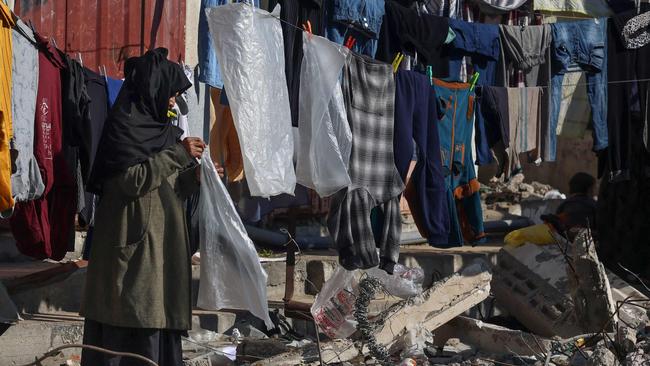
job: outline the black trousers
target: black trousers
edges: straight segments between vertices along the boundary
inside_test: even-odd
[[[86,319],[84,325],[84,332],[83,343],[104,348],[113,351],[134,353],[150,359],[160,366],[183,366],[181,336],[185,331],[161,329],[129,328],[113,326]],[[83,348],[81,366],[139,366],[150,365],[145,362],[131,357],[119,357]]]

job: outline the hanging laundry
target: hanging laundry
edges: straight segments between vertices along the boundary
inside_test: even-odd
[[[350,49],[357,53],[369,56],[374,58],[376,54],[378,45],[378,39],[385,11],[384,6],[385,0],[332,0],[326,2],[326,34],[328,39],[339,44],[351,44]],[[353,42],[349,43],[351,39]]]
[[[606,46],[607,19],[598,19],[552,24],[553,40],[553,59],[554,63],[551,90],[552,96],[549,144],[548,161],[555,161],[556,153],[557,137],[556,132],[560,108],[562,84],[565,74],[573,69],[578,68],[587,72],[587,89],[592,112],[592,123],[594,143],[594,151],[604,150],[608,145],[607,120],[607,53]]]
[[[411,213],[420,233],[433,246],[445,246],[448,242],[450,226],[447,191],[445,185],[445,180],[440,159],[440,144],[437,124],[437,108],[435,92],[428,76],[412,71],[400,70],[396,76],[394,145],[395,163],[402,180],[407,183],[406,188],[404,194],[408,202]],[[410,178],[407,182],[407,175],[415,148],[417,156],[417,162]]]
[[[649,82],[644,80],[650,78],[650,47],[646,46],[636,49],[629,49],[625,40],[624,29],[629,20],[638,15],[636,11],[618,15],[610,19],[607,40],[608,75],[607,105],[608,146],[606,153],[599,155],[599,177],[606,173],[608,179],[612,182],[619,182],[631,179],[634,175],[638,176],[638,169],[647,158],[649,149],[649,129],[650,109]],[[634,83],[629,80],[640,80]]]
[[[211,99],[215,113],[215,120],[214,125],[210,131],[209,143],[211,158],[215,161],[220,163],[229,182],[237,182],[244,179],[244,169],[242,151],[232,115],[231,108],[220,102],[225,94],[225,89],[213,89],[211,91]]]
[[[612,15],[612,12],[608,5],[606,0],[534,0],[533,3],[534,10],[544,12],[551,12],[570,13],[584,15],[592,17],[603,17]]]
[[[293,163],[293,138],[288,94],[286,81],[280,21],[267,12],[242,3],[224,5],[206,10],[210,27],[228,95],[243,154],[245,170],[251,193],[255,196],[269,197],[283,193],[293,193],[296,181]]]
[[[466,0],[427,0],[423,1],[417,1],[417,3],[422,3],[422,7],[430,14],[442,17],[451,18],[456,18],[461,19],[464,6]]]
[[[499,28],[501,37],[501,41],[506,59],[506,64],[512,65],[515,69],[523,71],[525,75],[525,84],[528,86],[539,86],[539,77],[541,65],[545,65],[550,66],[550,60],[548,55],[552,40],[552,32],[551,25],[546,24],[544,25],[522,26],[516,26],[500,25]]]
[[[497,67],[500,56],[499,26],[490,24],[471,23],[460,20],[450,19],[449,26],[456,36],[447,49],[450,56],[450,76],[452,80],[459,80],[464,58],[469,56],[474,71],[479,73],[477,85],[498,85]],[[477,165],[491,164],[492,158],[488,145],[486,128],[480,105],[476,104],[476,134],[475,139],[477,155]]]
[[[404,7],[395,1],[389,0],[386,3],[386,11],[379,38],[379,44],[376,59],[390,63],[398,52],[409,52],[413,57],[417,52],[417,59],[420,64],[433,66],[433,77],[447,77],[449,73],[449,60],[443,51],[449,28],[449,19],[427,14],[420,15],[418,11]]]
[[[482,211],[479,193],[480,184],[476,177],[471,148],[471,143],[475,105],[475,95],[469,83],[449,82],[434,78],[434,84],[439,111],[438,129],[441,147],[440,152],[448,200],[448,206],[450,221],[450,234],[447,242],[440,246],[448,247],[459,246],[466,242],[474,242],[482,240],[484,236]]]
[[[87,162],[83,163],[86,158],[83,154],[81,159],[82,165],[82,173],[84,170],[89,174],[84,177],[84,182],[86,182],[92,169],[99,144],[105,121],[108,116],[108,96],[105,78],[89,69],[84,67],[83,71],[87,93],[91,100],[88,107],[88,119],[84,128],[85,130],[83,138],[88,140]],[[80,212],[78,218],[79,224],[83,226],[92,225],[94,222],[94,214],[96,206],[96,196],[89,192],[85,192],[85,206]]]
[[[508,152],[509,158],[507,167],[504,171],[507,177],[511,176],[521,171],[520,154],[537,149],[540,137],[541,114],[540,116],[541,102],[543,92],[542,88],[534,87],[529,87],[525,88],[507,88],[509,111],[509,134],[510,140],[509,144],[510,148]]]
[[[21,20],[17,20],[12,34],[13,48],[12,73],[12,89],[13,145],[12,150],[15,155],[15,171],[11,178],[13,196],[18,203],[39,198],[43,193],[45,188],[39,167],[34,156],[34,139],[36,108],[36,101],[38,86],[38,64],[39,60],[38,51],[35,46],[36,41],[31,30]]]
[[[515,10],[523,6],[528,0],[474,0],[478,5],[480,10],[484,13],[489,14],[500,14],[507,13],[511,11]]]
[[[404,190],[404,185],[395,166],[393,146],[395,85],[391,65],[378,62],[357,54],[352,54],[350,61],[343,69],[343,94],[348,113],[348,120],[352,129],[353,143],[349,166],[350,177],[352,182],[349,187],[338,192],[333,196],[328,221],[328,228],[339,254],[339,262],[345,269],[370,268],[378,265],[383,269],[390,273],[398,260],[401,231],[401,216],[399,204],[399,195]],[[370,220],[371,210],[378,206],[385,217],[379,241],[375,240]]]
[[[11,228],[19,250],[25,255],[39,259],[50,258],[54,260],[61,260],[67,252],[77,206],[75,172],[71,170],[67,163],[63,147],[63,141],[61,77],[61,70],[65,67],[65,63],[61,58],[58,50],[42,36],[35,34],[39,47],[39,77],[37,97],[36,120],[34,143],[34,155],[39,166],[45,187],[42,197],[35,200],[16,204],[15,211],[11,219]]]
[[[301,72],[300,67],[302,63],[303,55],[303,37],[299,28],[302,24],[307,32],[317,35],[323,35],[325,27],[325,11],[322,0],[271,0],[269,3],[269,9],[274,9],[276,4],[281,5],[280,19],[283,19],[282,28],[284,45],[285,65],[285,71],[287,78],[292,121],[293,126],[298,126],[299,93]]]
[[[531,87],[551,85],[551,58],[552,28],[548,23],[544,25],[523,26],[514,26],[500,25],[500,33],[505,57],[504,61],[506,65],[523,72],[525,85]],[[551,127],[551,113],[552,93],[543,93],[540,113],[542,125],[540,127],[542,139],[533,162],[549,161],[553,159],[550,148],[551,142],[551,136],[555,136],[557,132]],[[503,75],[509,75],[506,71]]]
[[[210,32],[206,10],[215,7],[239,1],[225,0],[201,0],[199,15],[198,32],[198,48],[199,70],[198,80],[203,83],[207,84],[213,88],[223,89],[223,82],[218,59],[214,46],[212,35]],[[255,0],[251,2],[255,7],[259,7],[259,0]]]
[[[324,38],[305,33],[303,36],[304,56],[302,64],[300,106],[299,112],[300,122],[299,132],[300,136],[300,145],[297,157],[296,174],[298,183],[314,190],[322,197],[329,196],[350,185],[351,181],[348,172],[348,165],[352,142],[352,133],[349,125],[343,100],[339,76],[348,56],[349,50]]]
[[[108,99],[109,107],[112,107],[116,100],[121,89],[122,85],[124,81],[120,79],[116,79],[106,76],[105,75],[106,82],[106,86],[108,95]]]
[[[507,163],[508,159],[506,152],[510,145],[510,129],[509,124],[510,118],[509,113],[508,92],[508,88],[502,87],[496,87],[484,86],[479,89],[481,93],[480,99],[481,108],[486,126],[488,145],[498,165],[502,167]],[[505,169],[501,168],[499,171],[502,172]],[[503,175],[501,173],[497,176]]]
[[[637,49],[645,46],[650,43],[650,32],[647,30],[650,25],[650,12],[646,12],[635,17],[629,20],[625,25],[622,32],[624,38],[628,49]]]
[[[11,184],[12,162],[10,151],[10,142],[12,138],[12,70],[12,28],[15,24],[11,11],[6,4],[0,2],[0,58],[1,62],[0,69],[0,177],[0,216],[9,216],[14,205],[14,200],[12,196]]]
[[[622,31],[629,20],[638,15],[636,8],[631,12],[620,14],[609,19],[607,45],[608,69],[608,108],[607,113],[609,145],[606,151],[599,155],[599,176],[604,176],[600,183],[600,193],[598,198],[597,227],[599,238],[599,256],[606,264],[617,266],[620,262],[632,271],[646,277],[650,276],[650,270],[647,259],[650,255],[647,231],[650,206],[650,154],[648,150],[649,82],[644,80],[650,78],[650,47],[646,46],[636,49],[627,49]],[[640,11],[645,12],[650,11],[650,4],[642,3]]]

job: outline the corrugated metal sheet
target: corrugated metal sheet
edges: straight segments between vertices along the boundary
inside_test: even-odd
[[[123,62],[129,57],[140,55],[143,50],[159,47],[166,47],[170,50],[169,58],[177,62],[184,58],[185,22],[185,0],[166,1],[162,0],[16,0],[15,11],[24,21],[31,21],[38,32],[46,36],[53,36],[59,48],[76,58],[79,52],[85,66],[97,71],[99,66],[104,65],[109,75],[115,77],[122,77]]]

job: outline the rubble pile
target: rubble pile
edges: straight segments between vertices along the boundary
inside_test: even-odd
[[[650,365],[650,299],[604,268],[597,256],[590,232],[585,230],[572,242],[559,240],[557,245],[542,246],[531,244],[502,248],[492,264],[479,258],[468,264],[461,271],[436,282],[416,295],[394,299],[391,305],[381,308],[371,303],[389,298],[391,293],[382,284],[387,282],[367,271],[356,283],[354,306],[346,307],[339,316],[349,311],[357,331],[345,339],[329,339],[322,332],[318,338],[315,333],[290,340],[281,335],[266,339],[246,337],[235,339],[236,354],[224,362],[223,351],[227,349],[223,342],[205,348],[213,361],[208,364],[293,365],[397,365],[401,366],[438,365],[472,366],[479,365],[534,365],[569,366]],[[499,309],[499,316],[477,319],[469,316],[490,297]]]
[[[481,187],[484,191],[482,197],[487,205],[493,205],[497,203],[516,203],[527,200],[543,199],[549,192],[556,190],[549,185],[536,182],[524,183],[525,176],[521,173],[512,177],[509,181],[505,182],[498,179],[493,179]]]

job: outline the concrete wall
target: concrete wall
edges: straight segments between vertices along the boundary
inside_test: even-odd
[[[523,173],[527,182],[534,181],[550,185],[558,189],[564,193],[568,193],[569,189],[568,182],[573,175],[578,172],[585,172],[597,177],[597,172],[598,160],[595,153],[592,150],[592,139],[589,132],[582,138],[567,138],[560,136],[558,138],[557,153],[557,158],[556,162],[545,162],[538,166],[534,164],[524,164],[523,169]],[[489,181],[496,171],[496,167],[492,165],[479,168],[479,180],[484,183]],[[522,154],[522,161],[526,160]]]

